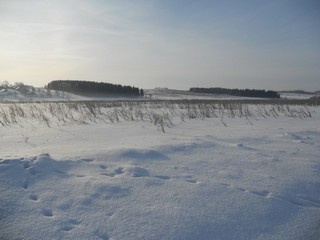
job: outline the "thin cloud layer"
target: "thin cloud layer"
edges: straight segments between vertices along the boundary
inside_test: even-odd
[[[133,85],[146,88],[165,87],[184,89],[196,86],[208,87],[212,86],[246,88],[289,89],[315,90],[319,88],[320,64],[320,5],[315,1],[270,1],[266,2],[248,1],[233,1],[223,2],[202,0],[198,1],[97,1],[70,1],[25,1],[13,0],[0,2],[0,81],[21,81],[38,86],[42,86],[52,79],[83,79]]]

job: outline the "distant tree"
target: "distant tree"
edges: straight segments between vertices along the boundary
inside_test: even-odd
[[[8,81],[2,81],[4,82],[0,83],[0,88],[5,89],[9,88],[10,85]]]
[[[21,93],[23,94],[27,94],[30,93],[31,89],[32,91],[32,87],[28,86],[21,82],[15,82],[13,86],[13,88],[17,90]]]
[[[140,89],[140,94],[139,92],[140,97],[144,97],[144,90],[142,89]]]
[[[118,96],[135,97],[139,97],[140,93],[139,88],[134,87],[130,86],[123,86],[119,84],[116,85],[114,84],[99,82],[86,81],[72,80],[55,80],[48,83],[47,88],[52,90],[63,91],[76,94],[90,96]]]
[[[280,94],[274,91],[270,91],[251,89],[243,89],[245,90],[237,89],[236,89],[216,88],[190,88],[190,92],[202,93],[221,94],[226,94],[236,96],[248,97],[261,98],[280,98]]]

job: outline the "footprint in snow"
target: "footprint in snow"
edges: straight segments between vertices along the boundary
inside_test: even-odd
[[[189,175],[185,176],[183,176],[183,180],[189,183],[198,183],[198,181],[191,176]]]
[[[25,189],[28,189],[29,185],[28,181],[27,180],[23,183],[22,187]]]
[[[129,167],[125,169],[126,173],[132,177],[145,177],[149,176],[149,172],[145,169],[140,167]]]
[[[29,198],[34,201],[37,201],[38,200],[38,196],[35,194],[30,194]]]
[[[90,163],[95,161],[93,160],[95,159],[81,159],[82,161]]]
[[[228,187],[232,186],[231,185],[226,183],[220,183],[220,185]]]
[[[78,225],[81,223],[81,222],[75,219],[71,219],[64,225],[67,225],[60,229],[63,231],[68,232],[72,230]]]
[[[257,149],[247,146],[243,145],[245,144],[239,143],[235,145],[237,147],[244,150],[251,151],[257,151]]]
[[[262,197],[269,198],[272,196],[272,193],[266,190],[263,190],[259,191],[248,191],[251,193]]]
[[[196,184],[201,183],[197,180],[192,178],[192,176],[175,177],[172,177],[164,175],[156,175],[152,177],[163,180],[182,180],[188,183]]]
[[[60,230],[68,232],[74,229],[74,226],[66,226],[64,227]]]
[[[73,176],[80,178],[85,177],[85,175],[81,174],[77,174]]]
[[[113,172],[102,173],[100,174],[106,176],[111,177],[115,177],[122,174],[133,177],[145,177],[149,176],[149,174],[148,170],[145,169],[140,167],[132,166],[128,166],[124,167],[119,167],[114,169]]]
[[[113,171],[117,174],[123,174],[125,171],[123,167],[119,167],[117,168]]]
[[[27,169],[31,166],[30,161],[24,161],[23,164],[24,169]]]
[[[170,158],[166,155],[156,151],[152,150],[144,151],[132,150],[129,150],[122,152],[120,155],[121,158],[127,158],[135,160],[170,160]]]
[[[164,180],[170,180],[171,178],[171,177],[163,175],[157,175],[153,177]]]
[[[224,186],[224,187],[237,190],[242,192],[247,193],[253,194],[257,196],[266,198],[270,198],[272,197],[272,193],[266,190],[259,190],[251,191],[240,187],[236,187],[230,184],[224,183],[220,183],[220,185]]]
[[[77,219],[70,219],[69,222],[70,224],[74,225],[78,225],[82,222],[77,220]]]
[[[104,240],[109,240],[110,239],[107,233],[105,232],[101,232],[101,230],[97,230],[96,232],[95,230],[95,234],[98,238],[99,236],[99,239]]]
[[[125,169],[123,167],[119,167],[115,169],[114,168],[113,172],[109,173],[111,172],[104,173],[106,172],[102,173],[99,174],[110,177],[117,177],[115,176],[123,174],[125,173]],[[107,167],[103,168],[101,169],[106,169]]]
[[[102,169],[107,169],[107,166],[105,165],[100,165],[98,166]]]
[[[42,211],[42,215],[48,217],[53,217],[53,214],[51,209],[43,209]]]
[[[193,179],[189,179],[185,181],[189,183],[194,183],[194,184],[198,183],[198,181]]]

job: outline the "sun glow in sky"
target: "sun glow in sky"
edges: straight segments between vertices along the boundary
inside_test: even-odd
[[[71,79],[99,81],[136,86],[143,88],[166,87],[180,89],[197,87],[259,88],[277,90],[288,90],[299,89],[311,91],[320,90],[320,0],[271,0],[267,1],[251,0],[229,0],[225,1],[207,0],[91,0],[0,0],[0,81],[22,82],[36,86],[43,86],[53,79]]]

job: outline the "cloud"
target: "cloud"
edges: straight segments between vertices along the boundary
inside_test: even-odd
[[[239,87],[248,85],[258,88],[268,79],[275,84],[281,82],[285,83],[304,77],[312,79],[319,75],[319,34],[315,24],[317,10],[310,10],[310,6],[301,9],[289,1],[270,1],[266,2],[244,1],[219,2],[206,0],[194,1],[158,1],[154,0],[124,1],[112,0],[108,1],[62,0],[53,1],[45,0],[36,0],[26,1],[13,0],[0,2],[0,68],[3,78],[21,81],[23,78],[34,79],[40,86],[53,79],[84,79],[150,87],[166,85],[178,88],[187,88],[191,86],[212,85]],[[277,88],[272,83],[269,88]]]

